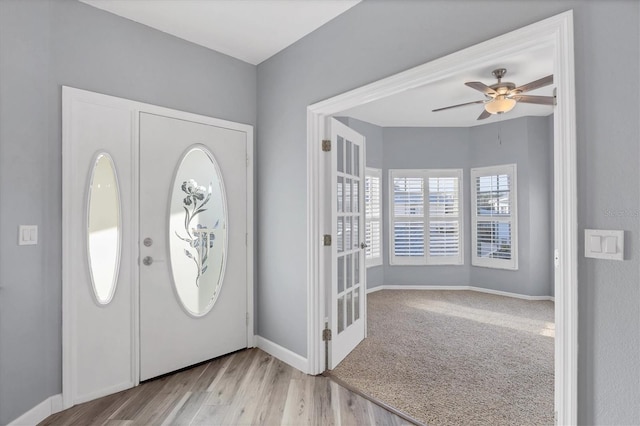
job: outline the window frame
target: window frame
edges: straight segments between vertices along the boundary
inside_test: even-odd
[[[382,169],[371,167],[365,167],[365,177],[363,194],[365,199],[364,206],[365,219],[364,240],[368,246],[365,250],[365,264],[366,268],[383,265],[383,251],[384,247],[383,236],[383,213],[382,188],[383,184],[382,177]],[[367,200],[367,180],[371,178],[377,178],[379,182],[377,190],[378,194],[378,216],[368,216]],[[369,255],[367,252],[371,245],[367,238],[367,230],[371,222],[378,222],[378,231],[379,251],[377,256]]]
[[[388,203],[389,211],[389,265],[410,265],[433,266],[437,265],[458,266],[464,265],[464,174],[463,168],[452,168],[450,169],[390,169],[388,176],[389,199]],[[454,177],[458,179],[458,213],[457,217],[459,238],[458,245],[458,254],[454,256],[433,256],[429,255],[430,239],[430,234],[429,230],[432,219],[430,208],[429,178],[449,178]],[[401,221],[422,222],[424,227],[424,254],[420,256],[395,256],[395,224],[398,220],[395,216],[395,203],[394,178],[404,178],[421,178],[423,182],[423,214],[421,218],[401,217]],[[433,216],[434,220],[443,220],[442,216]],[[445,218],[450,221],[455,220],[451,217]]]
[[[473,168],[470,171],[471,199],[471,238],[472,242],[471,255],[471,262],[472,266],[509,270],[518,270],[518,229],[517,164],[510,164]],[[486,218],[479,217],[477,213],[477,193],[476,178],[484,176],[488,176],[505,175],[509,176],[510,182],[509,195],[509,209],[510,213],[508,217],[503,216]],[[511,251],[511,259],[505,259],[481,257],[477,255],[478,222],[483,223],[496,222],[510,223]]]

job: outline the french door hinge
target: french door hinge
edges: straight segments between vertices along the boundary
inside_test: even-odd
[[[331,341],[332,339],[332,333],[330,329],[329,328],[325,328],[322,333],[322,340],[325,341]]]
[[[324,341],[325,351],[325,371],[329,371],[329,342],[332,338],[332,334],[330,328],[329,330],[329,325],[328,321],[325,321],[325,327],[322,331],[322,340]]]
[[[322,151],[325,152],[330,152],[331,150],[331,140],[325,140],[322,140]]]
[[[327,234],[323,235],[323,245],[326,246],[331,246],[332,240],[331,235]]]

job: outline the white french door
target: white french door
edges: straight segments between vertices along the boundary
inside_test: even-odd
[[[331,287],[330,308],[332,333],[329,368],[334,369],[366,336],[366,277],[364,233],[364,212],[365,138],[353,130],[333,118],[331,124],[331,215],[333,240],[331,250]]]
[[[141,112],[139,121],[140,152],[140,379],[145,380],[237,350],[248,346],[247,323],[247,258],[246,254],[247,222],[247,133],[236,130]]]

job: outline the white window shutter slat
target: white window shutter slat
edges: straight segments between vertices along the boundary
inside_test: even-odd
[[[382,261],[381,252],[382,252],[381,221],[381,169],[367,168],[365,175],[364,195],[365,201],[365,242],[367,246],[365,250],[365,257],[367,266],[381,265]]]

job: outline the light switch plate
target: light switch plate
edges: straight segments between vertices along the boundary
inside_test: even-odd
[[[38,229],[37,225],[19,225],[18,245],[37,245],[38,239]]]
[[[585,257],[592,258],[615,260],[624,260],[624,231],[620,230],[603,230],[585,229]]]

